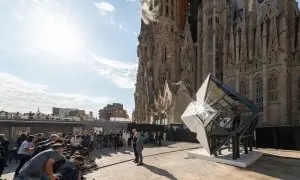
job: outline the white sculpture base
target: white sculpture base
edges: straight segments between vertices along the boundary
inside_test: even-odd
[[[263,154],[263,153],[255,151],[248,151],[248,154],[244,154],[241,150],[240,158],[239,158],[235,160],[232,159],[232,152],[229,152],[227,149],[223,150],[222,151],[222,155],[218,155],[217,157],[209,155],[205,150],[204,148],[199,148],[201,149],[198,149],[188,152],[188,158],[196,158],[208,161],[210,161],[225,164],[233,166],[245,168],[247,167],[260,158]]]

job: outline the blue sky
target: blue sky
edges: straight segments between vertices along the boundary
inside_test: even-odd
[[[137,65],[137,57],[136,48],[138,43],[137,36],[140,26],[139,0],[133,0],[7,0],[0,0],[0,104],[0,110],[26,112],[30,110],[36,111],[38,107],[45,113],[51,112],[51,106],[77,108],[94,111],[94,113],[108,103],[115,102],[123,103],[125,107],[130,113],[134,108],[133,94]]]

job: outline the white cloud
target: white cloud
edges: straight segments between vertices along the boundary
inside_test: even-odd
[[[19,78],[9,74],[0,72],[0,110],[3,110],[15,112],[17,111],[22,112],[36,111],[38,107],[44,113],[51,113],[52,110],[51,107],[73,108],[77,108],[85,110],[90,110],[96,112],[103,106],[112,101],[112,99],[104,97],[92,97],[84,95],[71,93],[58,93],[49,91],[48,87],[43,85],[29,83]]]
[[[18,12],[14,12],[14,15],[17,19],[22,20],[25,18]]]
[[[99,10],[101,14],[101,15],[105,16],[114,12],[115,12],[115,7],[111,4],[103,1],[101,2],[94,2],[94,4]]]
[[[115,13],[115,7],[111,4],[103,1],[101,2],[94,2],[94,4],[99,10],[101,15],[106,16],[108,16],[110,20],[109,19],[109,23],[113,25],[113,26],[117,26],[118,28],[122,30],[127,30],[125,31],[130,30],[126,27],[126,23],[120,23],[115,21],[113,15],[114,11]],[[129,0],[130,2],[134,2],[134,0]]]
[[[126,0],[126,2],[136,2],[138,0]]]
[[[91,54],[91,58],[90,63],[91,68],[98,72],[100,75],[116,84],[117,85],[122,88],[130,89],[135,88],[136,77],[137,69],[138,66],[136,62],[128,63],[123,62],[114,60],[110,60],[105,58],[96,56],[95,54]]]

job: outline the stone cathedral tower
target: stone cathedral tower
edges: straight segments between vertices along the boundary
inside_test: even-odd
[[[154,8],[159,8],[158,20],[145,25],[143,21],[141,23],[141,31],[139,37],[138,55],[139,59],[139,66],[138,70],[135,97],[136,108],[135,109],[135,119],[139,122],[153,123],[155,119],[154,115],[161,112],[159,101],[160,101],[164,91],[165,82],[176,82],[181,78],[178,74],[180,66],[179,58],[180,56],[180,36],[182,32],[183,22],[185,21],[184,17],[187,5],[186,0],[153,0],[149,6],[151,11]]]
[[[167,113],[169,123],[181,123],[180,116],[189,101],[187,94],[193,95],[201,85],[208,73],[212,73],[225,83],[230,85],[242,94],[257,103],[261,111],[259,125],[263,126],[300,125],[300,17],[297,2],[293,0],[169,0],[159,1],[153,0],[153,6],[160,6],[159,20],[148,25],[142,24],[138,53],[140,59],[136,90],[136,120],[140,122],[153,122],[153,114],[157,108],[164,90],[168,86],[172,94],[172,100]],[[170,85],[181,80],[188,89],[183,93]]]

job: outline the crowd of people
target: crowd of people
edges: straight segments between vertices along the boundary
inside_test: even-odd
[[[90,144],[85,144],[87,140],[91,137],[87,132],[82,135],[69,133],[65,135],[61,133],[52,133],[48,138],[42,133],[33,135],[22,133],[16,140],[14,149],[9,149],[10,144],[3,134],[0,137],[1,162],[0,163],[0,177],[8,163],[15,159],[18,165],[15,171],[15,176],[19,179],[29,179],[52,180],[58,179],[63,180],[76,180],[83,179],[84,164],[95,165],[92,159],[89,158]],[[78,136],[82,137],[79,140]]]
[[[89,158],[90,154],[93,150],[101,150],[111,148],[117,150],[122,147],[126,149],[132,145],[133,147],[135,158],[134,162],[138,165],[143,165],[143,157],[142,152],[145,143],[152,143],[160,145],[166,140],[165,133],[155,132],[138,132],[135,128],[131,131],[112,131],[101,133],[103,132],[85,132],[81,134],[79,132],[73,133],[70,132],[65,134],[61,133],[51,133],[48,137],[42,133],[32,135],[23,133],[17,137],[12,149],[8,149],[11,147],[10,142],[6,139],[4,134],[0,134],[0,179],[5,168],[15,160],[18,165],[15,171],[15,177],[22,179],[41,179],[54,180],[59,178],[61,180],[76,180],[83,179],[84,169],[89,169],[91,168],[86,168],[85,163],[96,168],[96,164],[93,159]]]

